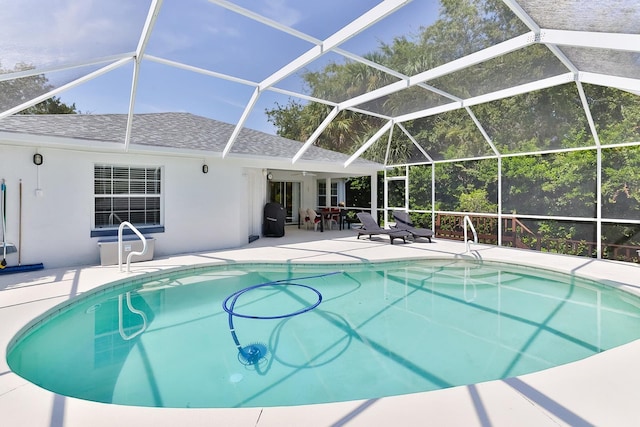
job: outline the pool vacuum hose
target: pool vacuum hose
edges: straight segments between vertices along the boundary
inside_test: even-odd
[[[341,271],[321,274],[293,279],[286,279],[269,282],[251,286],[242,289],[228,296],[223,302],[222,306],[224,311],[228,313],[228,323],[232,337],[238,351],[238,360],[245,365],[255,365],[265,358],[268,352],[267,346],[262,343],[254,343],[243,347],[238,339],[233,322],[233,316],[245,318],[265,320],[272,319],[282,319],[292,317],[312,310],[318,306],[322,301],[322,295],[318,290],[307,285],[295,283],[291,283],[291,280],[303,280],[327,276],[341,273]],[[248,315],[234,312],[235,305],[239,297],[247,292],[260,288],[275,285],[283,285],[296,286],[306,288],[316,293],[318,297],[317,301],[313,304],[293,312],[274,316],[266,316]]]

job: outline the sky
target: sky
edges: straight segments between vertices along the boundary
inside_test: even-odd
[[[19,62],[33,64],[39,69],[65,68],[60,71],[45,73],[50,83],[60,86],[109,64],[115,55],[127,55],[135,50],[149,10],[150,0],[24,0],[18,1],[0,0],[0,65],[7,70]],[[144,54],[235,77],[249,83],[258,83],[311,48],[313,44],[221,7],[218,0],[165,0]],[[254,86],[211,77],[143,59],[136,90],[135,113],[143,113],[175,111],[192,113],[231,123],[237,123],[253,93]],[[378,4],[381,0],[333,0],[313,1],[285,0],[232,0],[234,4],[322,41]],[[67,104],[74,103],[80,112],[96,114],[128,112],[132,86],[133,64],[130,60],[127,64],[57,95]],[[381,42],[391,42],[394,37],[417,33],[420,27],[430,25],[437,15],[439,2],[434,0],[415,0],[341,45],[343,49],[361,55],[375,51]],[[273,128],[266,121],[264,109],[287,104],[289,96],[263,91],[246,123],[247,127],[274,133]],[[298,92],[305,92],[301,79],[294,74],[278,83],[277,87]],[[343,57],[334,53],[329,53],[307,65],[306,69],[319,70],[329,61],[344,61]],[[67,67],[101,58],[111,59],[79,68]]]
[[[134,113],[173,112],[188,112],[234,124],[240,120],[257,84],[313,47],[379,4],[396,0],[164,0],[143,56],[135,93]],[[60,87],[71,82],[75,85],[56,95],[68,104],[75,104],[80,113],[128,113],[132,90],[133,65],[132,54],[136,49],[152,0],[0,0],[0,69],[11,70],[19,63],[28,64],[45,75],[51,85]],[[615,31],[637,34],[638,0],[611,0],[615,6],[607,14],[597,13],[604,7],[602,2],[548,2],[544,0],[523,2],[549,28]],[[382,43],[391,43],[395,37],[412,37],[436,21],[441,0],[413,0],[342,44],[338,48],[363,56],[376,50]],[[288,104],[290,100],[305,103],[303,99],[265,89],[260,95],[245,123],[247,127],[272,133],[276,132],[266,119],[265,110]],[[307,89],[299,75],[305,71],[320,71],[331,61],[344,64],[345,58],[336,52],[328,51],[302,69],[276,83],[274,87],[304,94]],[[629,74],[620,76],[635,78],[637,74],[637,52],[617,52],[599,63],[589,60],[592,49],[588,50],[583,70],[594,72],[625,64]],[[247,9],[258,16],[307,35],[298,37],[237,13],[232,6]],[[237,81],[196,73],[153,61],[152,57],[205,69],[218,75],[233,76]],[[118,58],[129,58],[128,63],[76,86],[76,81],[114,62]]]

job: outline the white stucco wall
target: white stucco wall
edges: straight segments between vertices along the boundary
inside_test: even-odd
[[[316,185],[317,185],[315,176],[309,175],[303,177],[302,172],[296,171],[270,170],[273,176],[272,181],[280,181],[299,182],[300,184],[301,197],[300,202],[302,208],[316,208],[317,202],[317,190]]]
[[[19,237],[19,181],[22,180],[22,218],[21,265],[43,263],[47,267],[56,267],[99,263],[98,238],[89,237],[92,229],[94,168],[95,163],[134,166],[163,166],[163,207],[165,233],[155,233],[155,257],[179,253],[235,247],[246,244],[253,216],[248,210],[248,174],[243,168],[219,161],[207,161],[209,173],[202,173],[203,159],[134,154],[85,152],[48,148],[37,149],[45,158],[42,166],[34,166],[32,159],[35,148],[0,144],[0,179],[5,178],[7,187],[7,240],[18,245]],[[8,265],[18,265],[17,253],[6,256]],[[35,194],[38,187],[42,195]]]
[[[263,208],[266,202],[266,178],[262,169],[252,169],[246,168],[243,173],[243,177],[245,181],[247,189],[247,194],[246,198],[245,211],[247,215],[247,236],[254,235],[261,236],[262,232]]]

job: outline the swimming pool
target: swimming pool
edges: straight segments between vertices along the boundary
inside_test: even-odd
[[[7,357],[12,370],[44,388],[66,395],[103,402],[147,406],[190,407],[239,407],[292,405],[368,398],[430,390],[518,375],[573,361],[633,340],[640,336],[638,298],[581,278],[495,264],[432,260],[428,261],[328,266],[252,264],[196,269],[105,287],[53,312],[21,334],[11,343]],[[265,351],[254,361],[242,355],[243,348]],[[223,302],[231,303],[237,294],[231,315],[223,307]]]

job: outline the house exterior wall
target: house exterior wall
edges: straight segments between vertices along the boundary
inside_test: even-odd
[[[261,236],[262,232],[263,210],[267,198],[266,179],[262,169],[250,168],[246,168],[242,174],[246,182],[247,192],[245,207],[245,211],[247,215],[247,236]]]
[[[299,182],[301,192],[300,197],[300,204],[302,208],[311,208],[316,209],[317,199],[316,177],[312,175],[303,176],[300,171],[271,170],[274,181],[280,181]]]
[[[20,240],[20,263],[24,265],[42,263],[48,268],[77,265],[99,264],[98,237],[91,237],[94,202],[94,163],[133,166],[159,166],[163,168],[162,187],[162,205],[164,232],[148,234],[155,239],[155,257],[188,252],[236,247],[246,244],[249,231],[254,227],[255,216],[248,212],[249,188],[248,179],[259,175],[247,173],[241,166],[225,164],[221,161],[207,161],[209,171],[206,175],[202,171],[203,160],[185,157],[122,153],[107,153],[49,148],[43,148],[36,150],[45,157],[42,166],[35,166],[32,159],[36,148],[13,145],[3,145],[0,140],[0,179],[6,180],[6,240],[18,246]],[[18,265],[18,253],[7,255],[7,265]],[[21,210],[19,184],[21,179],[22,183]]]

